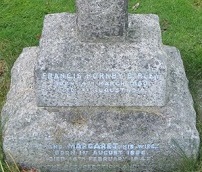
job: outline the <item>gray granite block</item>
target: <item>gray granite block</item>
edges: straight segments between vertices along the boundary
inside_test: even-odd
[[[34,68],[36,64],[39,53],[39,47],[25,48],[12,69],[12,77],[11,88],[8,95],[7,100],[2,112],[2,123],[4,127],[3,134],[3,146],[5,154],[8,160],[10,159],[9,153],[13,156],[17,163],[26,166],[32,166],[39,168],[43,171],[58,172],[111,171],[137,172],[141,171],[169,171],[180,165],[180,163],[185,157],[192,158],[196,158],[199,145],[199,136],[195,126],[196,118],[192,98],[189,92],[183,65],[180,56],[179,51],[172,47],[163,46],[164,51],[167,53],[168,75],[168,100],[165,106],[161,107],[95,107],[91,106],[81,107],[38,107],[37,104],[34,86]]]
[[[161,39],[161,32],[157,15],[129,15],[129,27],[125,41],[109,42],[97,42],[93,43],[85,42],[81,42],[77,36],[76,21],[76,15],[64,13],[46,16],[40,45],[39,57],[35,72],[37,103],[40,106],[165,106],[167,99],[167,55],[163,49]]]
[[[122,36],[124,36],[128,23],[128,14],[127,10],[128,4],[127,0],[76,0],[77,8],[77,14],[78,16],[77,20],[78,27],[78,34],[82,41],[86,41],[90,42],[91,41],[98,41],[98,39],[104,40],[121,39]]]
[[[198,152],[200,139],[195,125],[196,121],[196,116],[191,95],[188,89],[188,83],[179,51],[173,47],[163,45],[161,39],[161,32],[157,15],[127,15],[127,0],[77,0],[77,14],[52,14],[45,17],[43,31],[39,47],[25,48],[15,63],[12,70],[11,87],[7,97],[7,101],[2,110],[3,148],[7,161],[12,161],[12,157],[20,166],[34,167],[46,172],[109,172],[172,171],[180,167],[187,158],[196,160]]]

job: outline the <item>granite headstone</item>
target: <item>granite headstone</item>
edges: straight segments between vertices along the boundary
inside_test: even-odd
[[[6,103],[2,111],[3,141],[3,147],[7,160],[12,162],[11,154],[17,163],[23,166],[39,168],[43,171],[56,172],[71,172],[108,171],[113,172],[169,171],[178,168],[185,158],[197,158],[199,143],[199,136],[195,125],[196,117],[192,98],[188,89],[188,83],[179,51],[173,47],[163,45],[162,42],[158,16],[151,14],[127,14],[127,0],[77,0],[77,14],[62,13],[46,15],[39,47],[25,48],[15,63],[12,70],[11,86]]]
[[[127,2],[126,0],[107,0],[109,1],[103,0],[96,1],[88,0],[76,0],[77,6],[77,14],[78,34],[80,35],[80,39],[86,41],[93,41],[93,40],[97,41],[99,38],[108,40],[108,39],[112,40],[112,39],[124,36],[126,32],[127,27],[128,23]]]

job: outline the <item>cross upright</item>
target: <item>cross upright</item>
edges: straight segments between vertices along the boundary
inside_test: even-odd
[[[128,20],[128,14],[127,10],[128,4],[128,0],[76,0],[77,10],[77,24],[78,34],[80,37],[82,41],[88,41],[102,39],[108,39],[113,38],[120,37],[124,36],[124,34],[127,28]]]

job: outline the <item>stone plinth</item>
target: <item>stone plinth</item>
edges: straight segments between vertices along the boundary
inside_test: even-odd
[[[165,106],[161,107],[66,107],[59,108],[43,107],[38,107],[37,104],[34,86],[34,70],[38,57],[39,47],[25,48],[12,69],[12,77],[11,88],[8,95],[7,100],[2,112],[2,118],[4,138],[3,149],[9,161],[11,153],[16,162],[24,166],[29,166],[52,172],[77,172],[102,171],[106,172],[110,171],[114,172],[119,171],[129,172],[150,171],[171,171],[178,167],[185,158],[192,158],[197,156],[199,144],[199,136],[195,126],[196,118],[192,98],[188,90],[187,81],[180,56],[179,51],[172,47],[165,46],[163,49],[168,54],[168,75],[169,99]]]
[[[81,42],[77,35],[76,15],[60,14],[62,15],[47,15],[44,22],[44,27],[40,44],[40,48],[39,57],[35,72],[37,103],[40,106],[163,106],[166,104],[167,96],[167,55],[162,47],[161,38],[161,34],[159,24],[158,17],[154,15],[129,15],[129,31],[125,41],[97,43]],[[143,30],[136,28],[145,28]],[[138,37],[134,38],[134,34]]]
[[[200,142],[198,132],[195,125],[196,121],[196,116],[193,106],[193,101],[188,88],[188,83],[179,51],[173,47],[162,45],[158,16],[154,15],[127,15],[126,7],[127,1],[116,0],[111,1],[97,0],[77,0],[78,14],[72,14],[65,13],[46,15],[42,35],[39,47],[25,48],[15,63],[12,70],[11,87],[7,97],[7,101],[2,112],[3,140],[3,147],[6,158],[11,162],[13,157],[16,163],[22,166],[33,167],[50,172],[109,172],[172,171],[180,167],[184,160],[188,158],[196,159]]]

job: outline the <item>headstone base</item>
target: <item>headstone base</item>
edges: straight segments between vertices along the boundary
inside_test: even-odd
[[[149,106],[164,106],[167,101],[167,56],[162,47],[161,32],[158,16],[150,14],[142,15],[143,14],[129,15],[128,21],[128,28],[121,40],[112,40],[109,35],[109,40],[101,39],[97,39],[93,42],[83,42],[79,37],[77,18],[77,14],[60,13],[62,14],[47,15],[44,21],[44,25],[40,42],[39,49],[40,49],[35,70],[35,88],[37,100],[37,105],[43,107],[54,107],[97,106]]]
[[[8,94],[7,101],[2,112],[2,121],[4,129],[4,139],[3,146],[6,157],[9,161],[11,154],[16,162],[23,166],[29,166],[52,172],[105,171],[118,171],[138,172],[142,170],[149,171],[164,171],[176,168],[185,157],[192,158],[196,158],[199,145],[199,137],[195,125],[196,118],[191,95],[188,90],[187,82],[179,52],[175,48],[166,46],[164,48],[168,55],[169,77],[169,100],[165,107],[83,107],[49,108],[37,107],[36,102],[35,92],[33,88],[34,84],[34,69],[36,62],[39,49],[35,47],[25,49],[16,62],[12,70],[12,77],[11,88]]]

